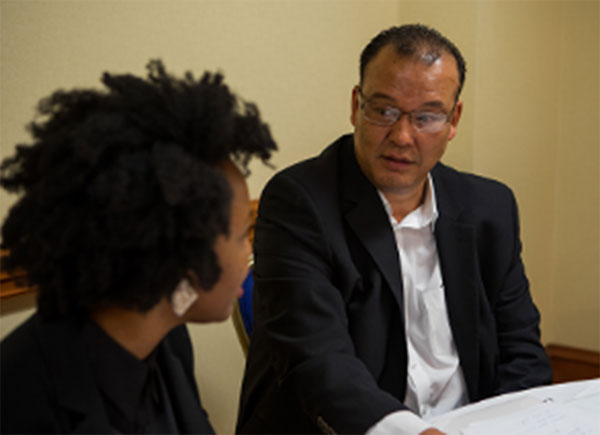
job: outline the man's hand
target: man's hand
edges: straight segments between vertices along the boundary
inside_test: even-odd
[[[429,428],[419,434],[420,435],[445,435],[445,433],[438,430],[438,429],[433,428]]]

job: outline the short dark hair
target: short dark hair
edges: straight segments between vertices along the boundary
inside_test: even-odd
[[[224,83],[222,74],[205,72],[198,81],[188,72],[181,80],[167,74],[161,60],[149,61],[147,78],[105,73],[101,79],[107,91],[87,89],[55,92],[37,105],[40,116],[28,126],[34,142],[28,145],[17,145],[15,154],[0,164],[0,185],[9,191],[23,194],[10,211],[2,227],[2,247],[9,250],[3,269],[25,268],[31,283],[38,286],[38,311],[45,317],[67,314],[85,314],[98,305],[114,305],[145,312],[173,291],[179,281],[190,269],[196,272],[204,289],[211,289],[219,278],[220,270],[213,246],[218,234],[228,234],[232,192],[223,172],[215,166],[232,158],[247,175],[249,159],[255,155],[266,163],[277,148],[255,105],[239,100]]]
[[[360,60],[360,82],[363,82],[366,67],[382,48],[388,45],[393,45],[399,56],[419,56],[421,60],[431,64],[440,57],[441,53],[445,51],[453,56],[457,64],[459,79],[459,84],[455,98],[457,101],[463,87],[466,73],[466,63],[459,49],[448,39],[436,30],[421,24],[410,24],[406,25],[392,27],[381,32],[370,41],[361,53]]]

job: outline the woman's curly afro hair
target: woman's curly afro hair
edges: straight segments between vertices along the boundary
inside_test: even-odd
[[[223,173],[215,166],[229,159],[236,161],[247,174],[250,157],[256,156],[266,163],[276,146],[255,105],[238,100],[223,82],[223,75],[206,73],[197,81],[189,72],[181,80],[168,75],[161,61],[155,60],[148,63],[148,78],[104,73],[102,81],[107,91],[87,90],[57,91],[39,103],[39,117],[29,125],[34,143],[17,146],[15,154],[0,165],[0,184],[9,191],[20,193],[21,197],[11,209],[2,227],[2,248],[10,250],[3,269],[25,268],[31,283],[38,286],[38,310],[44,318],[67,314],[84,315],[98,305],[115,305],[144,312],[171,293],[179,281],[190,269],[195,271],[203,288],[210,289],[218,279],[220,270],[213,246],[217,234],[228,234],[232,193]]]

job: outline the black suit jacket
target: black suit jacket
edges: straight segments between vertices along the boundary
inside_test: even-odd
[[[347,135],[329,146],[320,156],[295,165],[277,174],[267,185],[261,198],[255,236],[254,297],[255,321],[241,397],[238,430],[243,433],[312,433],[316,432],[363,433],[386,414],[401,409],[406,387],[407,363],[401,271],[393,231],[376,190],[361,172],[354,156],[352,136]],[[439,163],[432,171],[439,214],[435,229],[450,324],[471,402],[501,393],[551,382],[549,361],[539,340],[539,314],[532,301],[523,268],[516,202],[510,190],[498,182],[458,172]]]
[[[0,429],[2,433],[35,433],[39,434],[56,433],[115,433],[109,423],[85,348],[80,324],[71,320],[62,320],[54,322],[45,322],[36,314],[11,333],[0,345],[1,423]],[[159,345],[157,360],[161,368],[178,425],[182,433],[214,433],[207,416],[201,405],[193,373],[193,356],[191,344],[186,326],[181,326],[172,330]]]

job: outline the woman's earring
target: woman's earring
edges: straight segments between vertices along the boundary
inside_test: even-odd
[[[183,278],[179,283],[175,290],[172,294],[171,300],[174,313],[181,318],[194,302],[197,299],[198,295],[190,283],[187,278]]]

